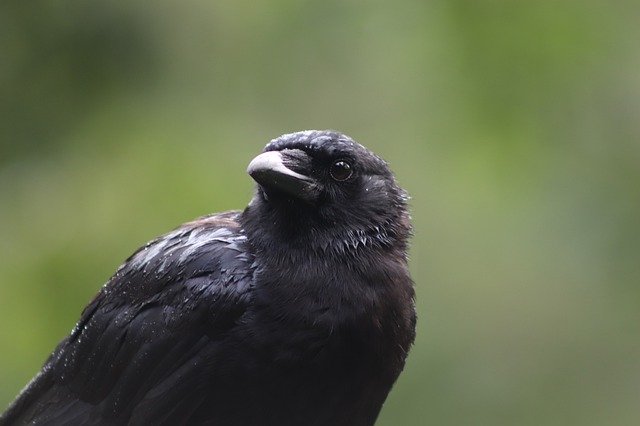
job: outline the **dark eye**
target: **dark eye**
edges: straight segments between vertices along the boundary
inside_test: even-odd
[[[348,179],[352,176],[353,172],[352,168],[350,164],[344,160],[339,160],[334,162],[331,166],[329,171],[332,178],[337,181],[344,181]]]

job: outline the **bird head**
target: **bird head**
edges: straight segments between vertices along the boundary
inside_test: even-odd
[[[407,194],[397,184],[393,175],[385,161],[346,135],[335,131],[304,131],[280,136],[266,145],[264,152],[253,159],[248,166],[247,172],[257,183],[256,193],[245,213],[268,218],[273,232],[281,235],[283,240],[300,242],[307,245],[324,247],[338,240],[347,245],[385,244],[396,238],[404,241],[408,236],[410,229],[407,207]]]

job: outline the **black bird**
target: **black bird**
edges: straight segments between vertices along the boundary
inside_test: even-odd
[[[233,211],[202,217],[146,244],[125,261],[84,310],[73,331],[57,347],[36,376],[0,418],[1,425],[35,424],[40,425],[373,425],[390,390],[401,371],[415,335],[414,289],[407,267],[407,243],[411,230],[406,195],[383,160],[345,135],[334,131],[306,131],[284,135],[271,141],[249,165],[248,172],[258,184],[254,196],[243,212]]]

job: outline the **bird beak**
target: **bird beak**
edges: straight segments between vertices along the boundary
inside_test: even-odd
[[[281,151],[270,151],[260,154],[251,161],[247,169],[247,173],[257,182],[268,195],[279,193],[283,194],[308,202],[312,202],[316,200],[319,192],[318,184],[315,180],[308,176],[297,172],[292,169],[305,170],[309,169],[311,159],[307,154],[300,150],[285,150]]]

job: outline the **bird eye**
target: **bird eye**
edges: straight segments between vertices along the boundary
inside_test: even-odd
[[[332,178],[337,181],[344,181],[348,179],[352,176],[353,172],[351,165],[347,162],[343,160],[338,160],[332,164],[329,171]]]

